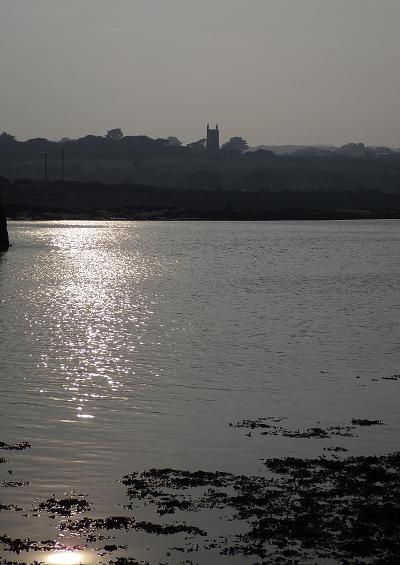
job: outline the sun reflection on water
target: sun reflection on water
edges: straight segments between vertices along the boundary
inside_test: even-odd
[[[77,565],[83,563],[85,559],[83,553],[79,552],[69,551],[64,551],[62,552],[58,552],[48,556],[46,560],[49,565]]]
[[[38,324],[43,324],[43,335],[52,334],[51,347],[41,351],[38,360],[38,368],[44,369],[49,376],[49,390],[41,389],[41,394],[52,398],[49,392],[53,384],[64,389],[64,399],[73,409],[77,421],[93,421],[106,400],[123,389],[127,377],[134,377],[132,360],[144,342],[144,336],[153,313],[155,302],[148,300],[144,287],[147,280],[160,272],[160,267],[151,255],[135,247],[135,229],[140,236],[141,227],[133,225],[129,232],[129,246],[120,245],[124,230],[115,229],[115,223],[106,229],[103,224],[101,228],[89,222],[81,222],[75,227],[60,225],[60,229],[51,231],[52,253],[46,258],[44,268],[53,281],[50,296],[46,296],[45,302],[52,305],[51,310],[31,321],[33,334],[38,335]],[[53,399],[60,400],[58,393]]]

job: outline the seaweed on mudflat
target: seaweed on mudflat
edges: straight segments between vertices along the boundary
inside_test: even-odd
[[[46,500],[38,505],[39,510],[45,510],[48,512],[62,516],[70,516],[90,510],[90,506],[87,500],[86,500],[82,496],[74,497],[61,499],[57,499],[53,497]]]
[[[336,436],[343,437],[355,437],[356,426],[362,426],[383,425],[382,420],[376,420],[360,419],[352,418],[351,425],[339,426],[329,426],[325,428],[318,426],[310,427],[303,430],[298,429],[293,430],[278,424],[283,418],[277,419],[273,419],[269,418],[258,418],[254,420],[248,419],[240,421],[235,424],[230,423],[230,427],[243,428],[251,430],[260,430],[261,435],[266,435],[279,436],[288,438],[311,439],[328,439]],[[250,432],[246,435],[251,436]]]
[[[63,525],[63,529],[75,532],[84,533],[92,531],[103,530],[129,529],[157,535],[169,535],[181,533],[185,533],[191,535],[198,535],[203,536],[207,535],[205,531],[193,526],[189,526],[185,524],[159,524],[143,521],[136,521],[134,517],[120,516],[110,516],[112,517],[94,519],[86,518],[72,522],[70,521]]]
[[[359,419],[357,419],[353,418],[352,420],[352,424],[355,426],[367,426],[380,425],[384,425],[382,421],[380,420]]]
[[[20,451],[31,448],[31,445],[27,442],[23,442],[12,444],[8,444],[1,441],[0,442],[0,449],[11,451],[13,450],[16,451]]]
[[[173,500],[184,495],[189,508],[218,508],[229,513],[230,518],[247,521],[248,531],[240,536],[214,540],[203,549],[216,549],[227,555],[255,555],[274,563],[300,563],[317,557],[317,561],[329,558],[348,563],[361,563],[367,560],[391,563],[400,561],[400,453],[390,455],[362,457],[304,459],[291,457],[265,460],[265,466],[272,472],[272,477],[235,475],[224,473],[193,473],[171,469],[152,470],[128,476],[123,479],[130,500],[144,499],[138,490],[129,488],[140,480],[147,498],[160,512],[171,496]]]
[[[26,487],[31,485],[30,481],[3,481],[2,486],[5,487],[9,488]]]
[[[271,423],[267,423],[266,420],[271,420],[271,418],[258,418],[254,420],[249,419],[240,421],[235,424],[228,424],[232,427],[241,428],[246,428],[252,430],[259,429],[261,434],[266,436],[270,435],[291,438],[308,439],[312,438],[317,439],[328,439],[336,436],[347,437],[354,437],[355,424],[348,426],[329,426],[324,429],[319,426],[310,427],[303,430],[298,429],[293,430],[276,424],[285,418],[273,419]]]
[[[67,550],[80,550],[83,549],[79,546],[72,547],[64,546],[58,542],[53,540],[47,540],[38,542],[30,539],[22,539],[16,538],[14,539],[5,534],[0,535],[0,545],[2,545],[6,551],[13,552],[18,554],[22,551],[38,551]]]
[[[17,511],[21,511],[24,510],[20,507],[14,504],[4,505],[0,503],[0,511],[7,511],[12,510]]]
[[[400,375],[398,374],[394,374],[389,376],[383,377],[382,376],[382,380],[391,381],[396,381],[400,380]]]

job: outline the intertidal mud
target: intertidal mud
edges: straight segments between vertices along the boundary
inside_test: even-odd
[[[291,563],[306,559],[335,559],[341,562],[354,563],[366,560],[394,563],[400,556],[400,452],[385,456],[351,457],[342,460],[322,458],[310,459],[290,458],[268,459],[263,463],[274,474],[268,477],[256,476],[239,476],[223,473],[193,473],[171,469],[155,469],[124,477],[128,497],[132,500],[145,498],[156,507],[159,514],[172,513],[183,508],[189,511],[218,508],[222,513],[247,523],[247,532],[224,541],[212,540],[213,547],[224,554],[254,555],[269,562]]]
[[[400,453],[365,456],[348,456],[346,447],[336,446],[323,447],[323,455],[315,458],[284,457],[263,459],[263,468],[258,475],[241,475],[220,471],[156,468],[133,472],[125,476],[116,484],[125,489],[126,501],[121,514],[106,516],[91,515],[94,508],[84,495],[72,493],[37,500],[25,516],[29,519],[42,514],[53,519],[54,539],[39,541],[14,538],[0,531],[0,552],[15,553],[39,551],[92,550],[100,562],[115,565],[188,565],[200,562],[196,559],[178,560],[182,554],[202,555],[203,562],[213,562],[215,553],[228,558],[245,559],[255,565],[282,565],[319,563],[324,560],[346,564],[377,563],[400,563]],[[252,420],[248,419],[229,425],[251,431],[258,430],[261,434],[303,439],[327,439],[337,437],[356,437],[356,429],[384,425],[380,419],[355,418],[341,426],[318,426],[295,430],[283,425],[286,418],[263,417]],[[166,561],[141,561],[129,556],[131,544],[119,543],[122,533],[124,542],[134,535],[143,533],[149,536],[164,536]],[[31,446],[26,442],[11,444],[0,442],[0,450],[23,451]],[[23,511],[21,507],[8,502],[0,505],[0,511]],[[2,487],[29,486],[28,482],[3,480]],[[159,515],[155,521],[139,519],[144,509]],[[212,523],[230,524],[221,536],[213,529]],[[71,537],[78,543],[69,546],[61,541]],[[0,565],[6,565],[12,561],[0,560]],[[0,463],[11,463],[2,457]]]

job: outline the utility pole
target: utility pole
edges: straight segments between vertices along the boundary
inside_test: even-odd
[[[43,152],[42,154],[44,158],[44,182],[47,183],[48,181],[48,154],[47,152]]]
[[[62,182],[64,182],[65,178],[65,153],[63,149],[61,152],[61,168]]]

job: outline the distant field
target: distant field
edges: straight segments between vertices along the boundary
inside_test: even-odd
[[[115,159],[89,159],[65,158],[65,181],[102,182],[110,184],[126,183],[151,185],[163,188],[227,190],[352,190],[380,190],[386,192],[400,192],[400,154],[387,159],[359,159],[334,156],[320,157],[271,156],[260,159],[248,155],[235,160],[209,160],[202,158],[179,158],[151,157],[144,159],[119,160]],[[39,159],[28,161],[0,161],[0,175],[13,179],[25,179],[42,180],[44,175],[43,161]],[[61,160],[48,158],[48,180],[56,181],[61,179]]]

